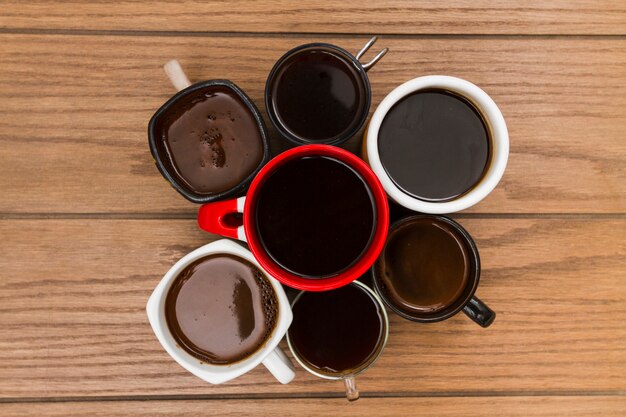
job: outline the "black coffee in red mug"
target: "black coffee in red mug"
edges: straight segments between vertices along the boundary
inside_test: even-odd
[[[259,238],[264,248],[273,260],[296,275],[312,278],[322,278],[343,271],[361,257],[374,234],[376,217],[374,202],[366,183],[354,169],[337,159],[323,156],[308,156],[287,162],[267,178],[255,207],[255,215]]]
[[[255,257],[264,270],[284,284],[299,289],[311,291],[324,291],[338,288],[353,281],[369,269],[381,251],[387,235],[389,216],[389,206],[384,190],[378,179],[364,161],[353,154],[338,147],[325,145],[303,145],[281,153],[264,166],[253,181],[246,196],[237,199],[204,205],[199,210],[198,223],[201,228],[209,232],[246,241]]]

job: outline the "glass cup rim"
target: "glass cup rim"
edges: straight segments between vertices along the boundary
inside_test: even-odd
[[[347,285],[353,284],[365,291],[373,298],[378,305],[383,316],[384,327],[385,327],[383,336],[380,342],[380,347],[376,353],[366,366],[354,372],[333,376],[319,372],[308,365],[302,360],[294,348],[289,335],[289,330],[286,331],[285,337],[289,348],[294,358],[305,370],[314,375],[321,378],[331,380],[341,380],[355,377],[370,368],[379,358],[387,345],[389,334],[389,319],[385,308],[385,304],[376,292],[363,283],[358,281],[354,281]],[[306,291],[301,291],[293,300],[290,305],[292,310],[297,302]]]
[[[417,317],[402,310],[392,303],[381,289],[379,281],[377,268],[378,260],[370,267],[374,290],[387,307],[395,313],[408,321],[428,323],[443,321],[455,315],[461,311],[474,295],[479,284],[481,269],[480,256],[475,242],[469,233],[457,222],[445,216],[430,214],[411,214],[402,217],[391,224],[389,228],[388,240],[391,235],[393,230],[404,224],[416,219],[426,218],[435,219],[446,223],[454,228],[463,238],[468,247],[471,256],[475,266],[471,272],[471,281],[465,287],[465,289],[470,288],[465,297],[460,297],[454,302],[458,303],[454,308],[444,314],[437,315],[433,315],[426,317]],[[383,256],[387,243],[378,257]]]
[[[299,45],[291,49],[281,56],[275,63],[270,72],[266,81],[264,99],[267,112],[271,123],[282,136],[290,142],[296,145],[317,144],[334,145],[338,145],[345,142],[354,136],[364,125],[368,117],[371,104],[371,87],[367,73],[363,66],[356,57],[346,50],[336,45],[328,43],[316,42]],[[349,61],[355,66],[364,90],[364,102],[362,114],[358,116],[359,120],[353,128],[349,129],[334,137],[323,140],[304,140],[294,134],[288,129],[284,125],[276,113],[273,105],[272,92],[272,88],[278,72],[286,61],[292,56],[307,49],[324,49],[331,50],[337,55]]]

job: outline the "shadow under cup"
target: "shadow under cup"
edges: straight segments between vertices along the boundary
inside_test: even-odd
[[[494,321],[496,314],[486,305],[474,295],[479,283],[481,267],[478,250],[472,238],[458,223],[444,216],[424,215],[413,215],[399,220],[391,226],[385,247],[372,269],[374,287],[386,305],[396,313],[406,319],[419,322],[436,322],[450,318],[462,310],[465,314],[482,327],[488,327]]]

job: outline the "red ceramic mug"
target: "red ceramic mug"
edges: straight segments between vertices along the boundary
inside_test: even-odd
[[[246,196],[235,199],[207,204],[200,207],[198,217],[198,225],[205,231],[241,240],[247,242],[252,253],[264,270],[287,286],[301,290],[316,291],[326,291],[346,285],[358,278],[368,270],[377,258],[384,246],[389,224],[389,207],[384,189],[372,170],[358,157],[347,151],[337,147],[326,145],[304,145],[281,153],[264,166],[252,182]],[[316,156],[329,157],[340,161],[356,171],[364,181],[371,195],[375,212],[375,223],[372,237],[364,251],[350,266],[334,275],[322,278],[306,278],[292,273],[275,262],[263,247],[258,235],[254,213],[255,205],[263,191],[265,180],[280,167],[290,160]],[[243,224],[236,215],[241,212],[243,219]]]

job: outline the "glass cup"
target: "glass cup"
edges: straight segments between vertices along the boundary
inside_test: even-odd
[[[378,310],[379,317],[381,317],[382,330],[378,339],[376,348],[371,355],[356,368],[343,372],[322,371],[313,367],[302,355],[297,349],[289,330],[286,335],[288,344],[293,356],[302,367],[312,374],[324,379],[335,380],[343,380],[346,391],[346,396],[349,401],[356,401],[359,397],[359,393],[356,384],[355,377],[363,372],[373,365],[382,353],[387,343],[389,323],[387,314],[383,303],[376,293],[364,284],[358,281],[353,281],[350,285],[358,288],[375,303]],[[304,294],[314,294],[303,291],[296,296],[291,305],[293,310]],[[327,296],[328,292],[314,295],[317,296]],[[298,316],[294,314],[294,321],[298,320]],[[351,308],[351,306],[346,305],[346,309]]]

